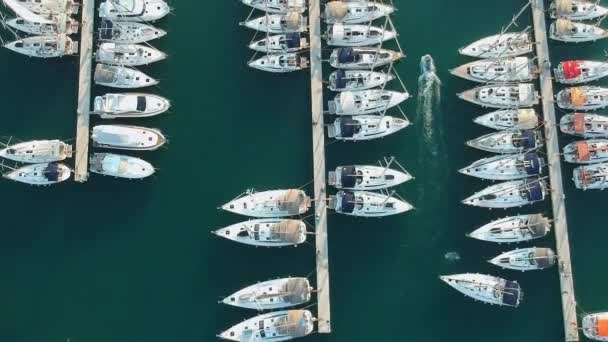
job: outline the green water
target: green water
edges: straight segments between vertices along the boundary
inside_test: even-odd
[[[247,188],[265,189],[298,187],[312,180],[309,74],[271,75],[244,66],[252,54],[245,47],[253,33],[237,25],[249,11],[236,1],[184,1],[174,3],[176,14],[159,23],[170,35],[152,44],[169,53],[170,59],[144,70],[163,81],[155,91],[173,100],[172,114],[137,122],[142,125],[161,128],[171,138],[167,149],[141,155],[160,169],[154,178],[134,183],[92,175],[88,184],[69,183],[41,190],[3,181],[3,223],[0,234],[0,341],[13,342],[71,342],[213,341],[216,333],[256,313],[217,305],[218,298],[254,282],[282,276],[305,276],[316,269],[313,245],[277,250],[247,248],[210,236],[210,230],[243,219],[214,209]],[[474,85],[449,76],[448,70],[469,60],[457,54],[457,48],[480,37],[498,32],[523,5],[523,1],[437,0],[417,2],[398,0],[399,12],[393,17],[408,57],[397,66],[411,94],[416,92],[420,56],[428,53],[433,56],[443,83],[441,107],[430,116],[416,114],[415,95],[404,108],[415,125],[400,134],[378,141],[352,144],[333,143],[327,147],[328,169],[344,163],[372,163],[383,156],[394,155],[417,179],[399,188],[399,193],[418,207],[414,213],[379,220],[329,216],[329,231],[333,334],[326,336],[313,335],[308,341],[382,341],[555,342],[563,337],[557,273],[555,269],[532,274],[498,270],[484,261],[509,248],[468,240],[463,235],[477,226],[507,213],[464,207],[458,201],[487,184],[458,175],[455,170],[486,154],[464,147],[464,141],[488,132],[470,121],[483,110],[459,101],[454,94]],[[60,137],[69,140],[75,133],[77,59],[41,62],[0,50],[4,67],[2,133],[23,139]],[[567,198],[578,303],[586,310],[608,308],[608,293],[604,292],[600,241],[608,239],[604,224],[604,193],[576,192],[567,181]],[[442,273],[487,272],[521,281],[526,301],[515,311],[475,303],[445,286],[436,278]],[[573,48],[555,45],[552,57],[601,58],[604,43]],[[460,262],[448,262],[443,257],[448,251],[461,254]],[[553,246],[552,236],[536,245]],[[528,24],[530,15],[523,15],[520,28]],[[565,178],[569,178],[571,167],[565,167]],[[533,210],[550,212],[545,205]]]

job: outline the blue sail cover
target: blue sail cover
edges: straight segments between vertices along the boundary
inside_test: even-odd
[[[529,152],[524,155],[525,169],[526,173],[531,176],[536,175],[540,175],[541,171],[542,161],[535,152]]]
[[[293,33],[288,33],[286,36],[286,43],[288,48],[299,48],[301,44],[301,37],[299,32],[295,32]]]
[[[352,213],[354,209],[356,200],[354,194],[351,192],[343,192],[343,194],[341,200],[340,212],[345,213]]]
[[[532,149],[536,147],[536,132],[532,130],[525,130],[521,132],[521,138],[520,136],[521,141],[521,145],[525,150],[530,149]]]
[[[341,69],[336,72],[335,85],[335,87],[338,89],[344,89],[346,86],[347,81],[345,71]]]
[[[338,62],[341,63],[350,63],[354,62],[354,53],[353,48],[340,48],[338,51]]]
[[[340,137],[349,137],[347,138],[353,137],[355,133],[355,132],[359,130],[357,129],[359,125],[358,121],[354,120],[350,118],[340,118],[340,123]]]
[[[103,20],[101,24],[100,33],[100,39],[103,40],[110,40],[114,37],[113,30],[114,24],[109,20]]]
[[[45,168],[43,172],[43,173],[45,177],[48,181],[58,181],[60,175],[58,165],[57,163],[49,163]]]
[[[543,189],[542,188],[541,181],[537,180],[536,180],[529,183],[526,183],[527,188],[528,186],[527,198],[529,202],[533,202],[540,201],[544,199]]]
[[[517,282],[510,281],[506,281],[505,287],[503,293],[503,301],[502,299],[503,304],[510,306],[517,306],[520,295],[521,288]]]
[[[340,178],[342,186],[346,188],[353,188],[356,184],[356,171],[354,166],[343,166],[340,173]]]

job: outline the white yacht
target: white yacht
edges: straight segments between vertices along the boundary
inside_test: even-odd
[[[270,54],[261,57],[248,63],[249,66],[253,68],[268,72],[277,73],[283,73],[296,71],[306,69],[309,65],[308,58],[297,53],[285,53],[281,54]]]
[[[345,0],[343,1],[332,1],[327,3],[325,8],[324,15],[325,22],[328,24],[340,23],[349,24],[361,24],[370,22],[387,16],[391,14],[395,11],[394,7],[390,5],[375,1],[371,2],[367,0]]]
[[[99,5],[99,18],[115,21],[150,22],[158,20],[169,14],[171,9],[164,0],[106,0]]]
[[[234,293],[225,298],[222,303],[236,307],[259,310],[269,310],[282,309],[307,303],[311,299],[313,288],[307,278],[294,277],[290,277],[271,280],[262,282],[249,286]]]
[[[540,124],[538,115],[533,108],[522,108],[520,109],[510,109],[498,110],[476,117],[473,121],[478,124],[492,129],[499,130],[525,129],[525,130],[537,128]]]
[[[113,65],[128,66],[137,66],[146,65],[166,59],[166,54],[152,47],[138,44],[105,42],[105,43],[100,44],[95,56],[97,62]]]
[[[352,216],[365,217],[382,217],[399,214],[415,209],[410,203],[392,196],[374,192],[364,191],[341,191],[334,195],[330,196],[328,208],[334,210],[338,213]]]
[[[365,90],[381,86],[388,82],[393,80],[395,78],[392,74],[367,70],[346,70],[340,69],[331,73],[328,80],[328,88],[332,91],[338,92],[345,91],[356,91]]]
[[[608,31],[605,30],[597,26],[593,25],[570,21],[565,19],[557,19],[555,22],[551,23],[549,30],[549,37],[554,40],[571,43],[572,42],[576,43],[585,42],[591,42],[608,37]]]
[[[553,0],[549,7],[549,12],[552,19],[561,18],[576,21],[591,20],[608,15],[608,9],[600,5],[599,6],[599,1],[594,2],[586,0]]]
[[[556,81],[565,84],[577,84],[589,82],[608,76],[608,62],[587,60],[572,60],[568,61],[562,61],[554,71]]]
[[[255,219],[238,223],[211,232],[220,237],[237,242],[249,245],[265,247],[275,247],[296,246],[305,242],[307,238],[307,231],[305,222],[301,220],[284,219],[276,218],[268,218],[264,219]]]
[[[142,72],[135,69],[123,66],[115,66],[104,64],[97,64],[95,69],[94,78],[95,83],[99,85],[117,88],[132,89],[152,86],[158,84],[158,81]]]
[[[517,249],[503,253],[488,261],[490,263],[503,268],[508,269],[524,271],[533,270],[541,270],[555,265],[557,261],[557,257],[553,250],[549,248],[544,248],[533,247],[529,248]]]
[[[369,70],[393,63],[404,57],[404,56],[401,52],[371,47],[364,47],[352,48],[339,48],[332,51],[330,58],[330,65],[335,68],[344,69],[360,69]]]
[[[70,15],[79,13],[80,6],[79,2],[74,0],[22,0],[10,1],[4,0],[5,3],[12,3],[17,2],[19,6],[21,6],[34,13],[41,15],[48,15],[65,14]]]
[[[472,140],[467,141],[466,144],[471,147],[490,152],[503,154],[508,153],[520,153],[529,150],[535,149],[543,145],[542,133],[540,131],[532,130],[506,130],[491,133]]]
[[[273,35],[269,35],[264,38],[255,41],[249,44],[249,48],[253,50],[271,54],[276,54],[296,52],[309,48],[310,45],[307,39],[298,32],[293,32],[291,33]]]
[[[61,161],[71,157],[73,152],[72,145],[67,144],[59,140],[35,140],[14,144],[0,150],[0,157],[14,161],[24,163],[45,163]]]
[[[260,315],[244,321],[219,334],[218,337],[222,339],[234,341],[270,341],[274,342],[285,341],[306,336],[313,332],[315,319],[310,311],[306,310],[290,310],[286,311],[277,311]]]
[[[493,305],[513,307],[518,307],[523,299],[523,293],[519,284],[515,281],[511,281],[489,275],[468,273],[440,276],[440,279],[453,288],[467,296],[479,301]]]
[[[98,39],[103,42],[126,43],[136,44],[150,41],[164,36],[168,33],[161,29],[159,29],[148,24],[137,22],[116,22],[109,20],[102,20]]]
[[[36,36],[28,37],[5,44],[4,47],[16,52],[30,57],[47,58],[53,58],[71,55],[78,53],[78,42],[72,40],[71,38],[64,34],[60,34],[58,35]]]
[[[397,32],[370,25],[355,24],[345,25],[341,23],[337,23],[329,26],[324,36],[328,45],[332,46],[349,47],[355,47],[376,45],[397,38]]]
[[[384,137],[397,132],[409,126],[410,122],[404,118],[398,118],[389,116],[367,115],[359,115],[352,117],[340,117],[328,126],[328,137],[344,141],[359,141],[370,140]]]
[[[413,176],[404,170],[401,171],[382,166],[370,165],[350,165],[346,166],[340,166],[336,167],[335,171],[330,171],[328,175],[328,184],[339,189],[350,190],[378,190],[385,189],[399,185],[413,179]]]
[[[94,109],[90,114],[96,114],[105,119],[124,118],[137,118],[154,116],[166,112],[170,107],[170,102],[165,98],[157,95],[138,93],[124,93],[122,94],[107,94],[95,97],[94,102]]]
[[[567,88],[557,92],[556,101],[559,107],[564,109],[579,110],[586,111],[600,109],[608,106],[608,88],[606,88],[595,86],[581,86],[577,87]]]
[[[608,341],[608,312],[597,312],[599,313],[588,314],[583,317],[582,322],[582,329],[585,336],[590,339],[596,341]]]
[[[511,155],[500,155],[481,159],[458,171],[463,174],[483,179],[507,181],[539,176],[543,173],[544,168],[546,164],[544,159],[540,157],[534,152]]]
[[[450,73],[456,76],[472,81],[484,83],[524,82],[530,81],[538,77],[537,69],[534,62],[527,57],[509,57],[511,58],[491,59],[487,59],[475,61],[468,63],[451,70]]]
[[[524,242],[544,237],[550,232],[551,226],[551,220],[541,214],[527,214],[507,217],[493,221],[478,228],[467,236],[478,240],[499,243],[513,243]]]
[[[400,92],[376,89],[370,90],[338,92],[333,101],[328,101],[329,113],[339,115],[362,115],[378,113],[383,113],[388,109],[396,106],[408,99],[410,94],[405,91]]]
[[[519,107],[530,107],[539,104],[539,95],[532,83],[521,83],[517,84],[484,85],[458,94],[458,97],[462,99],[484,107],[507,109]]]
[[[281,14],[285,14],[289,12],[296,12],[303,13],[306,9],[306,0],[240,0],[243,4],[268,13]]]
[[[19,17],[6,20],[7,25],[17,30],[33,35],[44,36],[51,35],[65,34],[69,35],[78,33],[79,29],[79,22],[65,14],[50,17],[50,23],[35,21],[29,21]]]
[[[601,190],[608,188],[608,163],[596,163],[598,164],[585,165],[574,168],[573,173],[573,179],[575,186],[579,189],[586,190],[590,189]]]
[[[307,18],[296,12],[290,12],[286,14],[271,14],[249,20],[240,24],[251,29],[272,34],[280,34],[296,32],[307,32]]]
[[[587,164],[591,164],[603,162],[608,162],[608,139],[590,139],[570,143],[563,147],[563,152],[564,160],[570,163]]]
[[[150,176],[155,173],[154,167],[146,161],[139,158],[123,155],[107,153],[93,153],[90,159],[89,166],[89,171],[99,174],[121,178],[132,179],[142,179]]]
[[[489,208],[513,208],[531,204],[544,200],[548,192],[548,188],[546,182],[541,179],[523,179],[504,182],[490,186],[478,192],[462,201],[463,204],[480,207]]]
[[[92,128],[92,139],[95,147],[109,148],[131,150],[156,150],[165,144],[166,140],[160,130],[156,129],[135,126],[119,125],[99,125]]]
[[[248,191],[244,193],[236,198],[221,206],[221,209],[234,213],[251,217],[268,218],[275,218],[298,215],[302,215],[310,209],[311,203],[311,199],[304,191],[297,189],[287,189],[285,190],[274,190],[258,192]]]
[[[586,138],[608,138],[608,116],[584,113],[574,113],[570,114],[567,114],[561,117],[560,122],[560,129],[563,133]]]
[[[33,185],[49,185],[65,181],[71,176],[71,169],[67,166],[61,163],[51,162],[52,163],[29,164],[18,168],[3,174],[2,176],[7,179]]]
[[[534,43],[533,43],[529,32],[513,32],[511,33],[503,33],[483,38],[463,48],[459,49],[459,53],[463,55],[479,58],[496,58],[511,57],[530,53],[533,51]]]

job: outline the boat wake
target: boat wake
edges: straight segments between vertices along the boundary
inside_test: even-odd
[[[436,74],[436,70],[433,59],[430,55],[426,55],[421,58],[420,65],[420,70],[421,74],[418,80],[418,88],[417,111],[418,115],[422,120],[422,126],[424,130],[423,134],[427,143],[433,143],[434,141],[433,112],[438,109],[441,99],[441,81]]]

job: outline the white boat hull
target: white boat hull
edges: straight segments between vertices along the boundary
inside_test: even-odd
[[[217,230],[212,233],[218,236],[236,242],[248,245],[266,247],[279,247],[296,246],[306,241],[307,237],[307,233],[306,224],[300,220],[290,220],[273,218],[267,219],[256,219],[238,223]],[[298,228],[289,232],[279,230],[282,223],[286,226],[297,225]]]
[[[131,179],[141,179],[149,177],[155,173],[154,167],[149,163],[141,159],[129,156],[106,153],[94,153],[90,160],[89,171],[98,174],[120,178]]]

